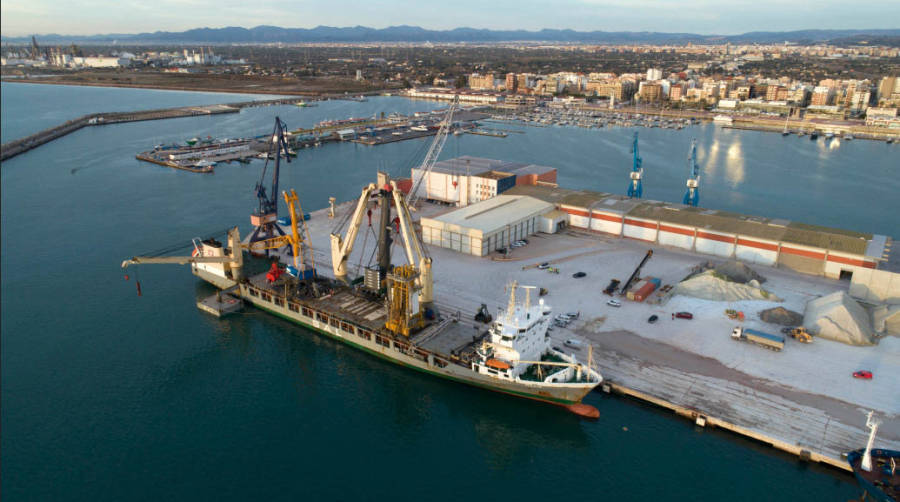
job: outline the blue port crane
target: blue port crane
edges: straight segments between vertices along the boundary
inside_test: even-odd
[[[258,209],[251,214],[251,223],[255,228],[249,239],[251,253],[260,254],[264,252],[268,257],[269,250],[260,241],[286,235],[277,223],[278,215],[278,189],[280,170],[280,161],[283,157],[287,162],[290,162],[289,150],[285,136],[286,125],[280,118],[276,116],[274,129],[269,141],[269,149],[259,182],[255,185],[255,190],[259,203]],[[271,187],[268,191],[265,185],[268,163],[270,158],[274,160],[272,175]]]
[[[687,190],[684,196],[683,204],[694,207],[698,206],[699,200],[699,193],[700,171],[697,161],[696,148],[697,139],[692,139],[690,154],[688,158],[688,165],[690,172],[690,174],[686,182]]]
[[[639,155],[638,144],[638,133],[635,132],[632,146],[633,160],[633,168],[630,174],[631,182],[628,188],[627,193],[628,197],[635,198],[642,198],[642,176],[643,170],[641,166],[643,161]]]

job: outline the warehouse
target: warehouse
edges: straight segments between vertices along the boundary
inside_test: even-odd
[[[435,163],[428,174],[424,175],[422,169],[412,168],[411,177],[418,188],[418,197],[433,201],[459,206],[464,206],[492,198],[517,185],[555,184],[557,172],[555,168],[537,165],[466,156]]]
[[[549,214],[550,222],[554,222],[554,205],[532,197],[501,195],[485,201],[479,202],[434,218],[421,218],[422,238],[425,243],[477,256],[485,256],[494,251],[506,248],[509,244],[541,230],[541,224],[549,225],[542,221],[543,216]]]
[[[803,273],[852,280],[855,274],[865,279],[887,258],[891,240],[884,236],[816,226],[780,219],[773,219],[657,201],[637,199],[606,193],[538,186],[515,186],[505,194],[535,197],[551,204],[568,216],[568,226],[669,246],[718,257],[787,268]]]

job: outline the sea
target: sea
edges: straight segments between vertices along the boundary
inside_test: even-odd
[[[188,242],[238,224],[246,234],[264,161],[220,165],[213,174],[193,174],[137,161],[138,152],[196,137],[233,138],[268,134],[277,115],[291,128],[309,127],[322,120],[443,109],[444,103],[375,96],[364,102],[333,100],[314,107],[262,106],[232,114],[88,127],[2,163],[0,170],[0,263],[2,298],[0,349],[0,484],[4,500],[474,500],[495,499],[843,501],[862,494],[850,474],[813,464],[728,433],[698,427],[666,411],[629,399],[594,392],[584,401],[600,409],[600,419],[586,422],[556,407],[500,395],[412,372],[252,309],[221,320],[197,310],[194,302],[214,291],[180,266],[133,267],[127,282],[120,265],[125,258]],[[701,170],[701,206],[899,237],[900,147],[878,142],[810,139],[700,125],[681,130],[542,128],[494,124],[488,127],[522,130],[502,138],[468,135],[449,137],[440,159],[469,155],[555,166],[561,186],[623,193],[627,188],[633,132],[639,132],[645,198],[681,202],[691,139],[697,138]],[[266,96],[5,83],[1,84],[3,142],[87,113],[243,101]],[[303,150],[282,170],[281,189],[296,188],[305,212],[326,207],[330,196],[348,201],[382,169],[400,177],[422,160],[431,138],[375,146],[333,144]],[[135,279],[142,281],[142,297],[136,294]]]

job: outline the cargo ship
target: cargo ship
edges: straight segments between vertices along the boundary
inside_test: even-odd
[[[847,453],[847,460],[858,482],[863,489],[876,500],[882,502],[897,502],[900,495],[900,474],[897,469],[900,464],[900,451],[873,448],[875,436],[880,423],[874,419],[871,410],[867,416],[867,425],[870,429],[870,436],[866,447]]]
[[[585,363],[551,346],[548,330],[552,322],[552,308],[541,299],[531,303],[531,287],[510,284],[508,305],[485,329],[473,336],[474,321],[468,322],[454,315],[426,321],[422,312],[415,312],[412,282],[417,276],[410,265],[393,266],[387,277],[389,293],[385,297],[361,284],[353,285],[320,276],[312,269],[288,266],[284,271],[276,264],[267,271],[245,277],[243,273],[245,257],[238,230],[234,228],[229,234],[227,247],[215,239],[196,241],[194,255],[189,258],[132,258],[122,265],[159,262],[189,264],[194,275],[223,290],[218,296],[231,296],[264,311],[396,364],[425,373],[481,388],[562,406],[578,415],[595,418],[600,414],[594,407],[580,403],[582,399],[602,382],[602,376]],[[516,292],[525,289],[524,302],[516,302]],[[413,328],[404,333],[406,325]]]
[[[531,304],[531,287],[525,287],[524,303],[516,302],[517,284],[510,284],[508,305],[489,326],[457,315],[442,317],[435,307],[430,256],[413,223],[407,199],[385,173],[379,173],[377,182],[364,187],[353,211],[346,214],[330,237],[333,278],[324,277],[317,271],[304,215],[295,191],[282,192],[290,213],[290,227],[283,228],[277,214],[279,163],[287,149],[281,121],[277,119],[272,143],[277,143],[271,188],[264,186],[267,165],[256,188],[260,206],[249,218],[255,229],[242,243],[237,226],[228,231],[226,246],[214,239],[194,239],[192,256],[136,257],[123,261],[122,268],[141,263],[189,263],[193,274],[223,291],[197,304],[201,309],[218,315],[245,303],[393,363],[428,374],[493,391],[563,406],[581,416],[596,418],[600,412],[580,401],[603,381],[599,373],[573,356],[551,347],[549,333],[552,309],[541,299]],[[365,215],[377,221],[377,263],[366,266],[364,277],[350,278],[347,267]],[[276,254],[268,271],[250,272],[255,259],[245,267],[245,251],[254,256]],[[402,242],[407,263],[398,265],[391,262],[391,248],[394,241]],[[289,249],[294,263],[283,268],[280,261],[290,261]]]

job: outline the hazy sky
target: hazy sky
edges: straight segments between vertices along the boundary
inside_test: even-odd
[[[320,25],[345,27],[359,25],[377,28],[405,24],[431,29],[449,29],[463,26],[476,28],[537,30],[543,28],[568,28],[576,30],[689,32],[703,34],[735,34],[750,31],[782,31],[816,28],[900,28],[900,0],[871,0],[864,2],[841,0],[550,0],[529,0],[340,0],[336,2],[296,0],[131,0],[108,1],[96,0],[1,0],[0,5],[0,31],[6,36],[55,33],[75,35],[164,31],[182,31],[190,28],[235,26],[250,27],[266,24],[284,27],[310,28]]]

